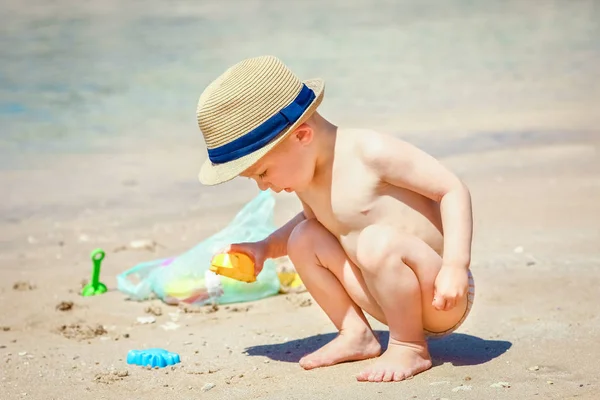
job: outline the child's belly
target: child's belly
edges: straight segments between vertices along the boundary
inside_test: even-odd
[[[349,258],[356,263],[356,254],[358,243],[358,238],[363,229],[372,225],[383,225],[395,227],[400,233],[412,235],[421,239],[441,255],[443,250],[443,236],[441,232],[441,219],[438,203],[414,193],[409,193],[407,198],[407,193],[396,193],[392,192],[376,196],[368,207],[363,207],[360,212],[348,213],[350,209],[346,203],[346,214],[337,216],[336,232],[332,232],[339,240]]]

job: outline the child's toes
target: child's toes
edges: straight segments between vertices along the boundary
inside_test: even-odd
[[[382,370],[376,370],[370,374],[369,379],[370,382],[381,382],[383,378],[384,375],[384,371]]]
[[[369,375],[370,377],[371,372],[368,368],[367,370],[364,370],[357,375],[356,378],[358,381],[362,381],[362,382],[370,380],[369,379]]]
[[[394,374],[394,372],[395,371],[387,369],[389,370],[386,370],[383,376],[382,382],[389,382],[393,380]]]
[[[401,381],[405,379],[406,379],[406,375],[401,371],[395,371],[393,376],[393,380],[396,381]]]

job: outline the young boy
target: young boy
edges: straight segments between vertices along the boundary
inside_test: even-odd
[[[230,68],[207,87],[200,97],[197,112],[198,123],[206,142],[209,158],[203,165],[199,175],[200,182],[209,185],[219,184],[239,176],[254,179],[261,190],[295,192],[304,210],[261,242],[233,244],[230,249],[246,253],[254,259],[258,275],[266,259],[288,255],[310,293],[340,332],[334,340],[300,360],[301,367],[308,369],[380,356],[381,347],[365,316],[365,312],[388,326],[390,332],[388,350],[356,377],[361,381],[400,381],[430,368],[432,364],[425,337],[449,334],[463,322],[470,310],[474,293],[473,280],[469,271],[472,233],[472,211],[469,191],[461,181],[432,157],[403,141],[371,130],[338,128],[316,112],[324,94],[324,82],[318,79],[301,82],[277,57],[265,56],[245,60]],[[405,217],[411,213],[420,215],[423,229],[409,230]]]

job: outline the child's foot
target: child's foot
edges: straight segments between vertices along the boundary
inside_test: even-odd
[[[357,380],[362,381],[379,382],[400,381],[411,377],[432,367],[432,364],[425,342],[422,344],[407,344],[399,342],[392,343],[390,340],[388,348],[382,356],[372,365],[367,368],[357,375]]]
[[[330,366],[341,362],[362,360],[378,356],[381,352],[381,347],[373,332],[368,328],[363,332],[350,332],[344,331],[340,332],[339,336],[316,351],[303,357],[299,363],[306,370],[321,367]]]

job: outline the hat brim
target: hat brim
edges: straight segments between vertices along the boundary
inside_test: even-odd
[[[202,184],[211,186],[220,184],[232,180],[254,164],[267,153],[271,150],[311,116],[320,104],[323,98],[325,84],[322,79],[312,79],[302,82],[315,92],[315,98],[298,120],[283,131],[274,139],[266,145],[254,152],[235,160],[226,163],[218,164],[213,164],[208,158],[203,162],[198,177]]]

